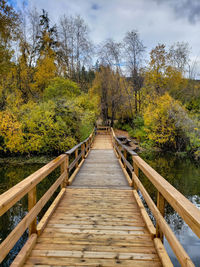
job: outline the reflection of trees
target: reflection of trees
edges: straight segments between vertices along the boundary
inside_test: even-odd
[[[41,164],[31,164],[9,165],[5,166],[0,166],[0,194],[6,191],[37,170],[43,165]],[[27,213],[27,195],[26,195],[4,214],[0,218],[0,243],[5,239]],[[5,259],[4,260],[1,265],[4,266],[10,266],[11,261],[13,260],[15,256],[20,250],[26,241],[28,236],[28,231],[26,231],[22,237],[21,237]]]
[[[171,184],[184,195],[189,198],[189,196],[194,195],[200,195],[200,178],[199,180],[200,167],[196,166],[195,163],[188,158],[182,158],[175,155],[171,153],[157,153],[142,153],[141,156],[144,160],[148,162],[148,164],[164,177],[167,181]],[[147,186],[151,186],[150,182]]]
[[[142,152],[141,156],[146,162],[160,174],[171,184],[179,191],[184,195],[193,203],[197,206],[200,206],[200,178],[199,180],[200,167],[196,166],[194,162],[187,158],[181,158],[170,153],[160,153],[150,152],[146,153]],[[175,234],[178,235],[183,232],[183,228],[185,224],[181,217],[174,210],[167,202],[165,209],[165,218],[168,223]],[[148,179],[141,173],[140,178],[141,181],[150,195],[156,204],[157,191]],[[146,204],[145,203],[145,207],[150,217],[153,218],[153,217]]]

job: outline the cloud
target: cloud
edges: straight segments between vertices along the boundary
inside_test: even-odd
[[[159,6],[159,4],[170,5],[173,9],[174,11],[177,16],[178,17],[183,18],[181,17],[186,17],[190,23],[194,24],[199,21],[200,21],[200,1],[198,0],[155,0]]]
[[[100,7],[97,3],[93,3],[95,4],[92,4],[91,8],[94,10],[98,10]]]

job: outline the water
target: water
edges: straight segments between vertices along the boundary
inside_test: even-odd
[[[160,153],[148,153],[144,152],[139,155],[144,159],[166,179],[183,194],[198,207],[200,208],[200,166],[194,162],[187,158],[181,158],[172,154]],[[165,217],[171,228],[189,255],[192,259],[196,266],[200,266],[200,240],[189,228],[182,220],[172,208],[168,205],[166,208],[166,215]],[[0,164],[0,194],[4,192],[38,169],[44,165],[42,164],[22,164],[18,165],[8,164]],[[4,215],[0,219],[0,242],[2,242],[5,238],[25,215],[27,214],[27,197],[25,197],[20,201]],[[57,169],[53,174],[48,176],[37,188],[37,195],[38,199],[42,196],[59,175],[59,171]],[[22,238],[18,242],[14,248],[0,266],[9,266],[13,259],[24,243],[28,236],[26,231]],[[154,200],[156,198],[156,191],[148,181],[147,179],[141,177],[143,184]],[[164,244],[175,266],[180,266],[174,256],[166,240],[164,240]],[[38,218],[41,218],[48,206],[50,205],[51,201],[50,201]]]
[[[6,191],[34,172],[43,166],[45,164],[0,164],[0,194]],[[19,201],[8,211],[4,215],[0,217],[0,244],[17,225],[21,220],[27,213],[27,205],[28,207],[27,195]],[[39,184],[37,186],[37,199],[38,201],[59,176],[60,172],[58,169],[56,169]],[[26,241],[28,237],[28,231],[26,231],[8,255],[0,265],[4,267],[10,266],[11,263],[20,250],[23,245]],[[37,218],[39,221],[43,215],[50,205],[57,194],[59,190],[57,190],[50,200],[39,214]]]
[[[183,158],[170,153],[150,153],[144,152],[140,154],[140,156],[178,190],[196,206],[200,209],[200,166],[196,163],[188,158],[185,157]],[[166,213],[165,218],[168,223],[178,239],[196,266],[200,266],[200,240],[192,231],[179,215],[174,211],[172,207],[168,204],[165,210]],[[143,177],[142,181],[145,187],[151,196],[155,201],[156,198],[156,190],[152,186],[152,185],[147,179]],[[164,239],[164,244],[167,251],[175,267],[176,266],[180,266],[168,243],[166,239]]]

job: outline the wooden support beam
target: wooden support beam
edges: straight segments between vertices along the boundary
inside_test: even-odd
[[[85,157],[85,144],[82,144],[81,146],[82,156],[82,161]]]
[[[124,162],[124,167],[126,170],[126,165],[127,155],[127,151],[125,149],[123,153],[124,155],[125,160],[126,159]]]
[[[174,266],[171,261],[167,253],[163,244],[159,238],[155,238],[154,240],[154,244],[160,259],[162,263],[163,267],[172,267]]]
[[[47,211],[42,218],[37,226],[37,232],[38,236],[40,236],[49,220],[51,216],[55,210],[60,201],[63,197],[66,191],[66,188],[62,188],[62,189],[53,202]]]
[[[37,197],[36,186],[28,193],[28,211],[30,211],[35,205],[37,201]],[[31,224],[29,226],[29,236],[30,236],[34,233],[36,233],[37,221],[37,217],[35,217]]]
[[[134,157],[136,156],[132,156],[133,168],[132,176],[133,186],[136,191],[138,190],[137,185],[134,180],[133,178],[133,174],[137,176],[139,179],[139,169],[137,165],[134,161]]]
[[[157,207],[160,212],[164,218],[165,210],[165,200],[161,193],[158,190],[157,195]],[[160,239],[163,243],[163,233],[160,228],[158,223],[156,223],[156,237],[160,238]]]
[[[26,260],[30,254],[32,250],[36,243],[37,238],[37,234],[32,234],[26,242],[25,244],[11,265],[11,267],[19,267],[23,266]]]
[[[142,216],[147,227],[149,231],[152,236],[152,240],[154,238],[156,234],[156,230],[148,214],[147,213],[145,208],[136,190],[133,190],[133,194],[138,205],[140,209],[141,213]]]
[[[79,158],[78,157],[78,147],[75,151],[75,159]],[[76,169],[78,166],[78,162],[77,160],[75,167],[76,165]]]
[[[67,173],[69,162],[69,155],[66,155],[66,157],[61,165],[61,174],[65,172],[66,173]],[[68,178],[66,174],[66,177],[63,181],[61,185],[61,189],[64,188],[66,188],[68,182]]]

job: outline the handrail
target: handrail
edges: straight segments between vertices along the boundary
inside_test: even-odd
[[[165,201],[167,201],[179,214],[197,236],[200,237],[200,210],[194,205],[185,197],[169,183],[159,174],[134,152],[130,150],[119,141],[116,136],[114,132],[113,128],[111,128],[111,135],[114,149],[122,165],[123,160],[124,169],[129,166],[130,163],[127,158],[127,153],[132,154],[132,164],[133,170],[130,176],[127,171],[126,174],[132,182],[131,181],[131,186],[133,186],[136,191],[139,189],[148,206],[152,212],[156,220],[156,237],[160,237],[162,239],[164,234],[181,265],[182,266],[194,266],[190,258],[185,251],[175,236],[171,229],[167,223],[164,218]],[[139,170],[141,170],[145,175],[148,178],[158,191],[157,200],[157,207],[140,181],[139,178]]]
[[[6,256],[16,243],[26,230],[29,227],[29,236],[30,236],[28,244],[34,244],[30,242],[35,242],[36,238],[40,235],[57,204],[64,194],[66,186],[71,183],[76,173],[77,173],[88,154],[94,139],[95,133],[94,128],[89,137],[82,142],[75,146],[64,154],[59,156],[44,166],[10,189],[1,195],[0,196],[0,216],[10,209],[14,205],[28,193],[28,212],[25,216],[12,231],[0,245],[0,264]],[[46,192],[37,203],[36,196],[36,186],[57,167],[61,167],[61,174],[50,188]],[[60,192],[48,210],[37,225],[37,216],[47,202],[60,185]],[[70,165],[69,163],[70,157],[73,153],[75,151],[75,161],[74,159]],[[70,172],[75,168],[74,172],[69,176]],[[81,146],[81,153],[77,152]],[[79,165],[79,161],[82,157],[82,160]],[[23,261],[23,258],[18,261]]]

